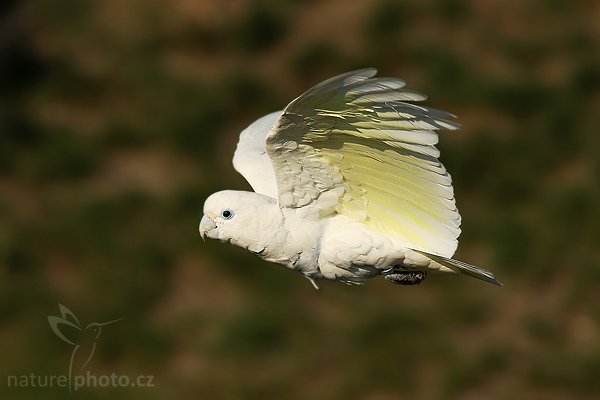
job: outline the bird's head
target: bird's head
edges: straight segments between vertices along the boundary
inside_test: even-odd
[[[102,327],[112,324],[119,321],[123,320],[125,318],[121,318],[110,321],[101,323],[90,323],[85,329],[85,333],[91,333],[96,339],[100,336],[102,329]]]
[[[206,199],[203,210],[204,214],[199,226],[199,231],[202,238],[206,237],[232,243],[239,246],[248,246],[246,242],[260,236],[261,231],[267,224],[271,223],[278,213],[278,209],[276,200],[260,194],[252,192],[225,190],[213,194]]]

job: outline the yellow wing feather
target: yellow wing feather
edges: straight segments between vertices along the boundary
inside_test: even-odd
[[[436,129],[458,129],[453,115],[406,102],[424,100],[426,96],[403,88],[405,82],[392,78],[373,78],[377,70],[365,69],[338,76],[315,86],[288,105],[267,136],[266,147],[275,171],[280,207],[316,208],[320,216],[335,212],[345,215],[387,235],[396,237],[413,248],[448,257],[454,253],[460,231],[460,216],[456,208],[450,176],[438,159],[439,152],[435,146],[438,140]]]

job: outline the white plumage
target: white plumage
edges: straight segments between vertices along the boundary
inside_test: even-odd
[[[291,102],[285,109],[260,118],[242,132],[233,160],[234,168],[244,176],[256,192],[223,191],[214,194],[206,200],[200,228],[201,235],[229,242],[248,249],[266,260],[282,264],[303,274],[312,281],[321,278],[340,280],[349,283],[362,283],[368,278],[381,275],[396,283],[419,283],[428,271],[461,272],[495,284],[500,284],[489,271],[450,258],[456,249],[460,232],[460,216],[456,207],[450,175],[438,160],[437,129],[453,130],[459,127],[452,114],[408,103],[425,100],[425,95],[404,88],[404,81],[393,78],[375,78],[376,69],[364,69],[334,77],[315,86]]]

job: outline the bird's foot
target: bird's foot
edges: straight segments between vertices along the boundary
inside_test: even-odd
[[[423,271],[399,271],[396,269],[389,270],[383,271],[384,278],[389,281],[396,284],[405,285],[414,285],[419,284],[427,277],[427,272]]]
[[[307,275],[304,275],[310,282],[314,288],[315,290],[319,290],[319,288],[315,280],[311,277]]]

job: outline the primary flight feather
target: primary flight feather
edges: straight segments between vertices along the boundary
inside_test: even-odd
[[[331,279],[358,285],[379,274],[394,283],[411,284],[422,282],[428,271],[460,272],[500,286],[500,282],[489,271],[451,258],[457,247],[461,219],[455,204],[451,177],[438,159],[437,130],[453,130],[459,127],[450,113],[412,104],[425,99],[424,95],[405,88],[401,79],[376,77],[376,69],[369,68],[336,76],[317,85],[294,100],[283,109],[258,119],[242,132],[233,159],[234,168],[245,177],[256,192],[222,191],[211,195],[204,204],[204,214],[199,227],[201,236],[228,242],[247,249],[268,261],[282,264],[303,274],[316,286],[315,279]]]

